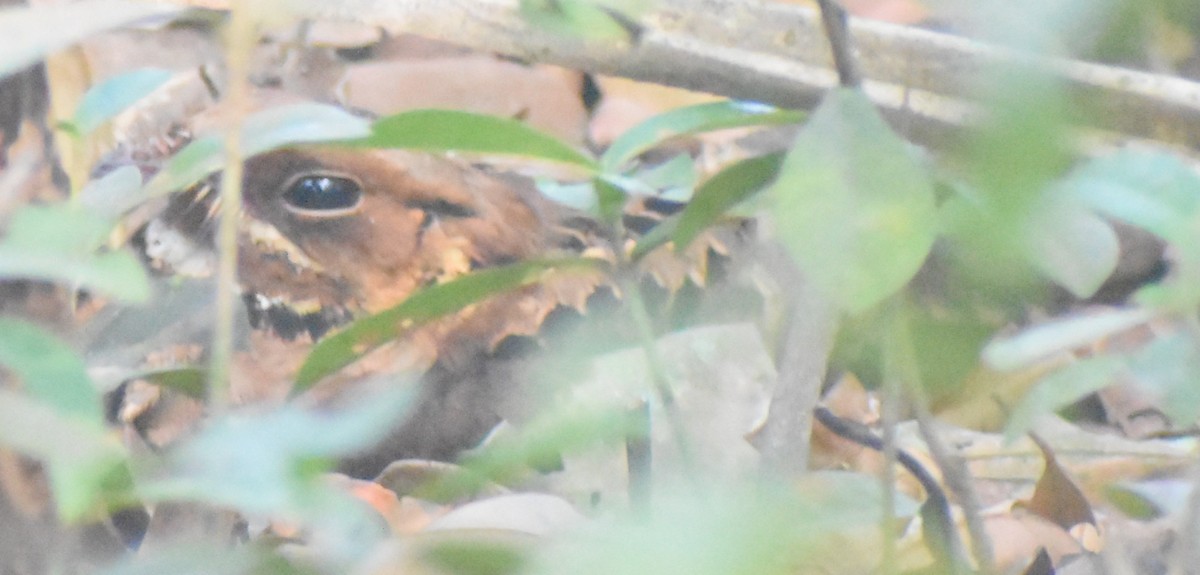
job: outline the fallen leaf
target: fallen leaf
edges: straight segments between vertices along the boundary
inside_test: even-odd
[[[1090,504],[1079,488],[1060,465],[1048,444],[1036,434],[1031,433],[1030,437],[1042,452],[1045,463],[1045,470],[1035,486],[1034,493],[1030,500],[1017,502],[1017,506],[1022,507],[1044,518],[1065,529],[1069,529],[1080,523],[1088,523],[1095,525],[1096,521]]]

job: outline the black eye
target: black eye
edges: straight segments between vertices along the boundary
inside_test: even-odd
[[[283,196],[289,210],[300,215],[322,217],[343,215],[353,212],[362,202],[362,186],[355,179],[344,176],[324,174],[313,174],[298,177],[289,184]]]

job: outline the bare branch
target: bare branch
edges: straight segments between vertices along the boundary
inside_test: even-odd
[[[795,108],[813,108],[838,81],[818,14],[806,7],[749,0],[661,0],[656,10],[642,18],[644,32],[636,45],[568,38],[529,26],[520,17],[515,0],[297,0],[287,3],[301,16],[363,22],[532,60]],[[1144,73],[1076,61],[1041,59],[995,48],[961,37],[879,22],[853,19],[849,20],[866,93],[914,140],[932,144],[945,143],[978,113],[969,98],[981,71],[994,62],[1018,60],[1046,67],[1065,78],[1073,93],[1098,108],[1096,127],[1121,137],[1150,140],[1195,150],[1200,144],[1200,84],[1172,77]],[[158,0],[186,4],[190,0]]]

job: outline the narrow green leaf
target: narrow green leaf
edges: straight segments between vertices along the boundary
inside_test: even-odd
[[[626,164],[644,152],[678,136],[730,128],[798,123],[807,116],[804,112],[784,110],[761,104],[730,100],[696,105],[672,110],[650,118],[621,135],[602,156],[600,163],[603,171],[613,173],[623,170]]]
[[[744,160],[729,166],[703,183],[683,211],[672,238],[677,250],[683,250],[701,232],[742,201],[766,187],[777,177],[784,158],[782,152]]]
[[[298,394],[310,388],[323,378],[348,365],[369,351],[395,338],[412,327],[458,311],[493,295],[535,283],[545,278],[552,271],[591,268],[599,264],[595,261],[584,259],[561,259],[527,261],[503,267],[483,270],[419,291],[395,307],[356,321],[341,331],[320,341],[309,354],[299,371],[293,394]]]
[[[27,206],[14,214],[7,234],[0,243],[0,277],[21,278],[63,282],[72,287],[82,287],[105,293],[126,302],[144,302],[150,295],[149,281],[141,263],[129,251],[96,252],[111,228],[112,222],[74,206],[61,205]]]
[[[6,76],[34,63],[46,55],[100,32],[156,17],[167,18],[183,13],[183,9],[177,7],[139,2],[108,0],[74,2],[69,5],[41,5],[34,7],[9,8],[0,10],[0,45],[0,77]]]
[[[302,103],[273,108],[248,116],[243,125],[242,152],[247,157],[290,145],[365,137],[371,130],[368,121],[335,106],[311,103]],[[215,134],[193,141],[177,153],[146,185],[139,196],[126,199],[128,204],[113,208],[124,211],[149,198],[186,188],[223,167],[225,156],[221,135]]]
[[[203,368],[191,367],[176,367],[178,368],[160,369],[140,372],[132,376],[178,392],[195,399],[202,400],[206,398],[207,388],[207,370]]]
[[[684,250],[702,231],[716,222],[732,208],[770,184],[776,176],[783,159],[782,152],[740,161],[726,168],[710,178],[698,188],[682,212],[664,219],[640,239],[630,255],[636,261],[663,244],[673,241],[676,251]]]
[[[904,287],[923,263],[936,237],[936,216],[933,181],[906,142],[895,135],[867,98],[854,90],[833,90],[798,135],[771,190],[780,236],[817,287],[848,313],[861,313]]]
[[[1014,337],[994,342],[984,349],[983,358],[987,365],[997,370],[1008,371],[1023,368],[1057,353],[1073,350],[1109,336],[1147,322],[1155,316],[1155,311],[1140,308],[1121,310],[1115,310],[1102,313],[1066,319],[1029,329]]]
[[[1164,478],[1136,481],[1122,481],[1109,485],[1105,490],[1105,498],[1125,515],[1131,518],[1147,521],[1177,513],[1181,510],[1187,509],[1195,486],[1192,482],[1184,479]]]
[[[102,422],[102,412],[100,400],[86,372],[85,364],[75,351],[41,328],[20,320],[0,318],[0,364],[16,373],[20,378],[24,389],[32,396],[62,412],[82,418],[99,426]]]
[[[70,132],[80,136],[85,136],[170,80],[172,73],[168,70],[153,68],[143,68],[115,76],[91,88],[86,94],[69,123]]]
[[[619,178],[613,178],[603,175],[593,180],[597,201],[597,212],[602,222],[614,227],[622,218],[628,197],[627,193],[619,181],[613,181]]]
[[[343,142],[347,146],[378,148],[401,148],[440,152],[452,151],[465,153],[514,155],[537,158],[580,166],[590,171],[596,170],[596,162],[570,145],[515,120],[459,111],[429,109],[406,112],[379,119],[373,124],[371,135]]]

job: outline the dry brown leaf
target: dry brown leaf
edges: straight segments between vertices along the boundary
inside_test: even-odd
[[[1059,464],[1053,452],[1047,443],[1036,434],[1030,434],[1031,438],[1041,451],[1045,462],[1045,468],[1035,487],[1034,495],[1027,501],[1021,501],[1016,504],[1068,530],[1079,523],[1096,524],[1091,505],[1076,484]]]
[[[1013,570],[1030,564],[1040,552],[1045,551],[1056,565],[1065,557],[1078,554],[1084,551],[1078,542],[1064,529],[1038,516],[1018,510],[1010,514],[985,518],[985,528],[993,544],[996,561],[1001,572]]]
[[[1023,571],[1023,575],[1055,575],[1055,571],[1052,559],[1044,548],[1039,551],[1031,564]]]
[[[403,536],[412,535],[425,529],[439,517],[447,512],[448,508],[409,497],[398,497],[395,492],[375,482],[356,479],[340,474],[329,474],[329,480],[338,487],[371,507],[386,521],[393,534]]]
[[[424,108],[447,108],[520,120],[532,127],[574,144],[582,144],[587,119],[581,95],[582,77],[580,73],[550,66],[527,66],[485,55],[468,55],[431,59],[411,59],[369,62],[348,66],[337,88],[339,103],[383,115]]]

